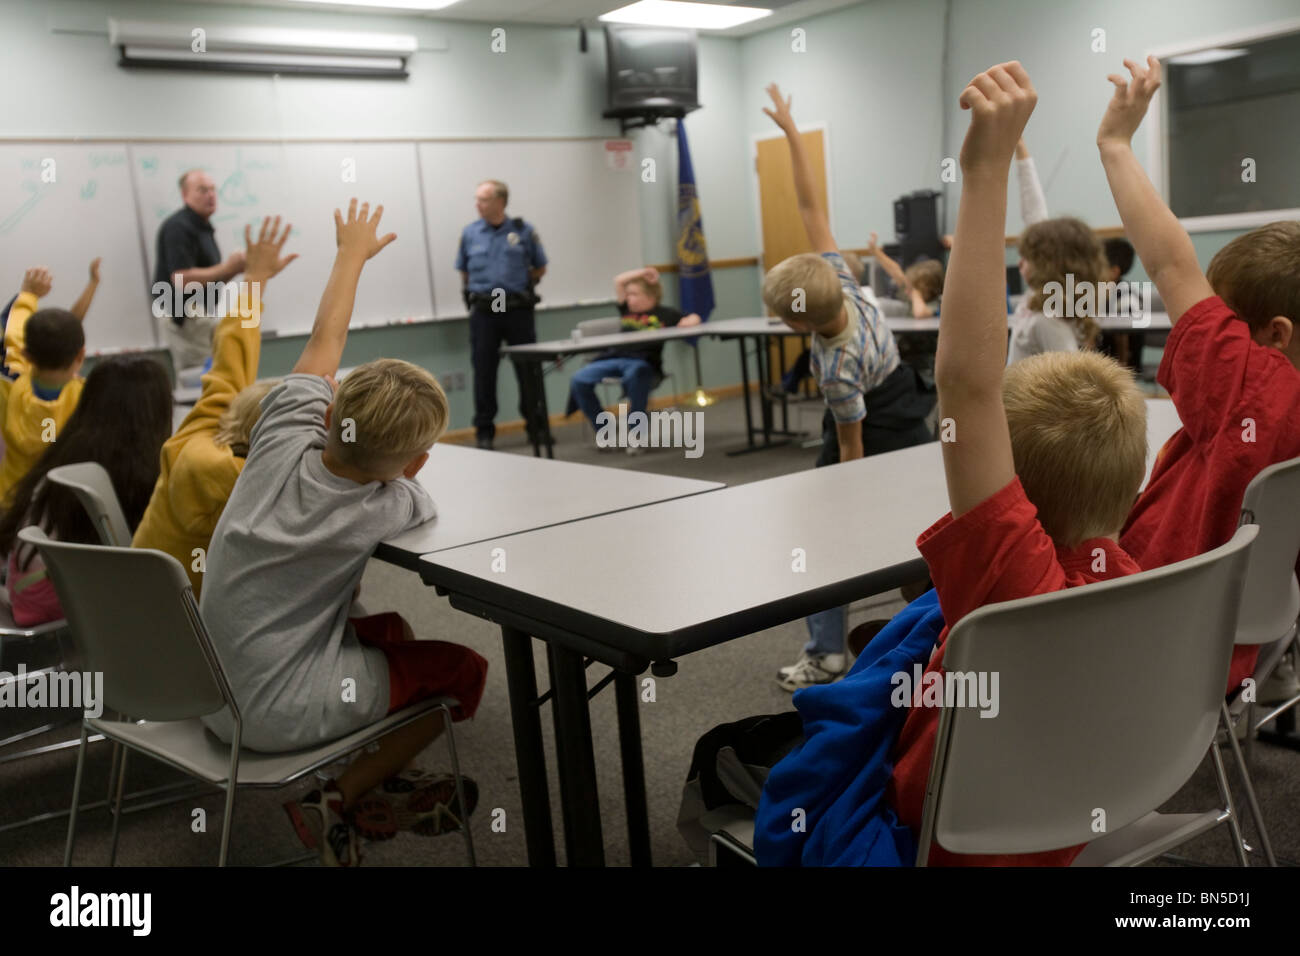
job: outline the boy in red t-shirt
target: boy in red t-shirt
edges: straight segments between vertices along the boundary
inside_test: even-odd
[[[956,439],[943,441],[942,448],[951,511],[919,537],[918,547],[928,563],[946,625],[926,672],[941,672],[947,634],[963,616],[981,606],[1139,572],[1139,566],[1119,547],[1118,534],[1144,475],[1146,455],[1146,405],[1130,374],[1113,360],[1092,352],[1047,352],[1006,368],[1005,274],[1003,232],[1010,160],[1037,97],[1020,63],[1010,61],[975,77],[959,100],[973,114],[961,155],[963,186],[953,249],[947,272],[935,370],[942,418],[952,424]],[[895,766],[887,796],[900,821],[918,831],[940,713],[939,707],[913,707],[895,747]],[[936,865],[1065,865],[1082,847],[1044,853],[996,856],[958,855],[934,846],[929,859]]]
[[[1118,88],[1098,135],[1098,145],[1114,199],[1130,239],[1164,301],[1173,324],[1157,379],[1172,397],[1184,427],[1163,446],[1144,494],[1134,504],[1120,543],[1146,569],[1191,558],[1226,543],[1235,531],[1246,486],[1266,466],[1300,456],[1300,249],[1300,221],[1276,222],[1238,237],[1213,256],[1207,275],[1202,273],[1190,238],[1150,183],[1129,144],[1162,77],[1158,60],[1149,56],[1147,70],[1125,59],[1134,81],[1110,77]],[[1227,691],[1232,694],[1254,670],[1258,647],[1245,645],[1234,650]]]

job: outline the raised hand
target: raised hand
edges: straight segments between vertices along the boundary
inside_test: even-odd
[[[362,203],[358,212],[358,201],[354,198],[350,201],[346,221],[339,210],[335,210],[336,239],[340,253],[356,254],[362,257],[363,261],[371,258],[397,237],[394,232],[381,237],[377,237],[377,228],[383,213],[383,205],[376,206],[372,216],[370,212],[369,203]]]
[[[1107,77],[1116,87],[1115,92],[1102,119],[1097,136],[1097,143],[1099,147],[1109,143],[1128,145],[1146,113],[1150,100],[1161,84],[1162,75],[1159,60],[1153,56],[1148,56],[1146,70],[1133,61],[1126,58],[1123,62],[1131,74],[1131,82],[1118,74],[1112,74]]]
[[[89,278],[91,282],[98,283],[100,280],[100,271],[101,257],[96,257],[89,263]]]
[[[788,97],[783,99],[779,87],[776,83],[772,83],[766,89],[774,104],[774,109],[763,108],[763,112],[768,116],[785,132],[790,133],[796,131],[796,127],[790,109],[792,98]]]
[[[1018,61],[1011,61],[993,67],[973,78],[959,97],[960,107],[972,112],[971,124],[961,150],[960,161],[964,172],[987,171],[1005,176],[1017,144],[1036,103],[1037,95],[1027,74]]]
[[[20,292],[31,293],[41,299],[50,292],[52,285],[52,275],[46,267],[34,267],[26,270]]]
[[[246,279],[250,281],[265,281],[275,276],[299,256],[295,253],[287,256],[282,256],[282,249],[291,232],[291,224],[287,224],[280,230],[280,216],[273,218],[268,216],[263,219],[258,236],[255,241],[251,233],[251,225],[245,225],[244,236],[246,245],[244,269]]]

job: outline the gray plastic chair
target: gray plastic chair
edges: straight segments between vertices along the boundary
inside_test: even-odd
[[[287,753],[266,754],[240,750],[241,718],[233,695],[204,626],[185,571],[175,558],[157,550],[72,544],[50,540],[38,527],[27,527],[18,536],[39,549],[84,654],[86,671],[103,673],[104,708],[133,716],[131,722],[84,718],[64,863],[71,865],[87,738],[93,730],[122,745],[109,865],[115,861],[127,748],[138,751],[226,791],[219,864],[226,863],[236,787],[280,788],[435,710],[441,710],[461,808],[466,806],[449,710],[458,702],[446,697],[421,701],[352,734],[311,749]],[[229,747],[207,731],[198,718],[218,711],[228,706],[236,727]],[[471,865],[476,861],[467,818],[461,827]]]
[[[132,540],[132,534],[125,518],[110,477],[102,466],[94,462],[85,462],[56,467],[46,474],[46,479],[74,492],[92,519],[103,543],[108,546],[129,547]]]
[[[62,662],[66,657],[61,638],[68,625],[63,619],[36,625],[25,626],[17,624],[13,618],[6,591],[0,587],[0,669],[11,673],[14,669],[8,662],[6,648],[16,642],[34,645],[38,639],[52,638],[58,653],[58,659],[53,665],[25,671],[27,677],[55,672],[62,669]],[[49,723],[0,739],[0,750],[77,721],[67,719]],[[60,743],[26,750],[4,753],[0,758],[0,764],[76,745],[76,741],[70,740]],[[16,676],[0,678],[0,684],[18,680]],[[0,832],[35,820],[0,827]]]
[[[1214,734],[1225,711],[1223,694],[1251,545],[1259,529],[1246,525],[1228,543],[1201,556],[1136,575],[980,608],[959,621],[948,638],[944,664],[948,672],[999,674],[999,714],[989,720],[975,707],[946,707],[941,715],[924,808],[917,864],[927,863],[932,840],[952,852],[971,854],[1033,853],[1088,843],[1074,865],[1139,865],[1222,823],[1228,823],[1239,862],[1249,865]],[[1225,806],[1200,813],[1161,814],[1154,811],[1188,781],[1209,750]]]
[[[1297,620],[1300,616],[1300,587],[1294,571],[1300,551],[1300,457],[1272,465],[1259,473],[1249,484],[1243,496],[1241,523],[1257,525],[1260,530],[1250,556],[1236,637],[1237,645],[1263,645],[1253,678],[1257,689],[1268,677],[1291,646],[1300,652]],[[1247,720],[1247,748],[1251,747],[1256,730],[1300,702],[1300,694],[1276,705],[1259,721],[1254,721],[1254,703],[1244,700],[1245,688],[1236,690],[1228,704],[1224,734],[1240,770],[1248,804],[1260,836],[1261,846],[1270,865],[1277,865],[1236,731],[1241,720]]]

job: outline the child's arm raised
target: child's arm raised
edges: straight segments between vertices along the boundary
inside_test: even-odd
[[[331,377],[337,372],[346,341],[348,325],[353,311],[356,289],[364,263],[397,237],[393,232],[378,238],[376,232],[383,210],[382,205],[376,207],[372,217],[369,213],[369,203],[362,203],[359,214],[355,197],[350,202],[346,222],[337,208],[334,213],[338,249],[333,267],[321,299],[311,336],[292,372]]]
[[[951,511],[957,518],[1004,488],[1016,475],[1001,389],[1006,357],[1006,335],[1004,241],[1009,167],[1016,143],[1036,103],[1036,94],[1027,74],[1017,61],[997,65],[975,77],[959,97],[960,107],[971,111],[971,124],[961,151],[963,185],[952,252],[946,274],[935,374],[942,416],[955,425],[955,440],[941,442]]]
[[[908,285],[904,272],[900,265],[888,255],[884,251],[878,244],[878,234],[872,231],[867,251],[880,265],[897,286],[900,292],[906,293]]]
[[[1212,295],[1213,291],[1201,270],[1191,239],[1156,191],[1132,151],[1130,140],[1143,119],[1152,96],[1161,84],[1160,61],[1149,55],[1146,70],[1127,58],[1124,63],[1132,76],[1131,84],[1118,74],[1108,76],[1116,90],[1099,127],[1097,143],[1110,188],[1128,236],[1148,274],[1157,287],[1172,322],[1176,322],[1191,306]]]
[[[827,214],[817,201],[814,179],[803,145],[801,137],[790,112],[791,98],[782,99],[779,88],[774,82],[766,89],[774,104],[774,109],[763,108],[763,112],[771,118],[786,135],[791,153],[793,177],[799,209],[807,237],[815,252],[819,253],[836,252],[838,248],[830,230]]]
[[[97,257],[89,264],[89,280],[80,296],[68,310],[79,319],[83,321],[96,292],[100,281],[99,269],[101,261],[101,257]]]
[[[644,279],[649,282],[654,283],[658,281],[659,273],[652,267],[643,267],[623,272],[617,275],[614,280],[616,298],[616,302],[624,302],[626,298],[626,287],[629,282],[638,279]]]

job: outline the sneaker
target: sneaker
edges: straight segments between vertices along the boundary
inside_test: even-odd
[[[633,446],[629,445],[626,449],[626,453],[629,457],[641,455],[645,453],[645,449],[639,446]]]
[[[477,448],[484,450],[493,450],[494,446],[494,441],[492,436],[479,436],[476,440]]]
[[[344,815],[341,794],[336,788],[313,790],[299,800],[286,803],[284,807],[300,839],[307,848],[319,850],[322,865],[331,867],[360,865],[360,856],[356,833]]]
[[[808,655],[805,651],[794,665],[779,669],[777,681],[783,689],[790,691],[817,684],[824,684],[832,682],[845,671],[845,654]]]
[[[455,779],[450,773],[433,777],[431,782],[412,792],[406,801],[404,811],[399,810],[398,815],[402,828],[423,836],[436,836],[455,830],[459,830],[477,806],[479,798],[479,787],[473,779],[462,775],[462,784],[467,804],[466,812],[462,813],[457,797]]]

